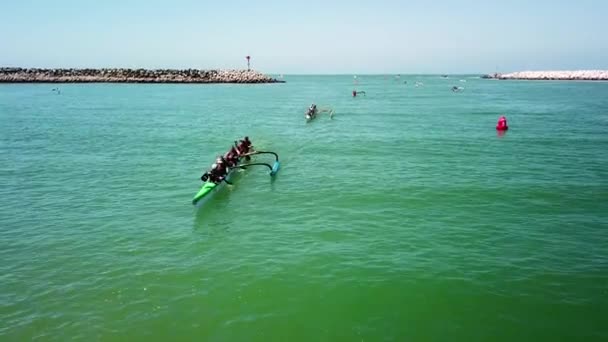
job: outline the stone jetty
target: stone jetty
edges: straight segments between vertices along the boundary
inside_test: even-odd
[[[490,75],[485,75],[481,78],[488,78],[506,80],[576,80],[599,81],[604,81],[608,80],[608,70],[579,70],[575,71],[527,71],[503,74],[497,73]]]
[[[240,70],[210,70],[188,69],[126,69],[122,68],[102,69],[51,69],[29,68],[0,68],[0,83],[283,83],[284,81],[275,79],[256,71]]]

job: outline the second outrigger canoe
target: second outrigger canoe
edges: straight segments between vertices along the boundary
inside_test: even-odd
[[[329,114],[329,118],[332,119],[333,117],[334,112],[333,109],[316,109],[316,107],[313,113],[306,112],[305,117],[307,123],[312,121],[319,116],[320,113],[327,113]]]
[[[260,154],[272,154],[275,156],[275,160],[272,166],[266,163],[251,163],[245,164],[241,163],[242,157],[239,161],[239,164],[229,170],[226,176],[225,180],[230,181],[235,172],[236,172],[240,169],[245,169],[251,166],[264,166],[268,167],[270,171],[268,175],[273,176],[277,174],[280,168],[280,164],[278,155],[273,152],[259,151],[250,153],[246,155],[249,156]],[[217,183],[209,180],[204,182],[202,186],[192,200],[192,204],[195,205],[202,203],[203,200],[211,197],[213,193],[218,191],[224,187],[225,181]]]

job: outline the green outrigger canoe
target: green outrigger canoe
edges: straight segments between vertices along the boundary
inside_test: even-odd
[[[227,174],[225,180],[229,181],[230,181],[235,172],[236,172],[240,169],[245,169],[251,166],[267,166],[270,170],[269,175],[273,176],[277,174],[280,168],[279,156],[275,152],[257,151],[247,154],[247,156],[262,154],[272,154],[276,157],[273,166],[265,163],[253,163],[243,164],[239,161],[237,166],[230,169]],[[203,184],[192,200],[192,205],[200,205],[206,200],[212,197],[212,194],[218,191],[226,185],[226,181],[223,181],[218,183],[207,180]]]

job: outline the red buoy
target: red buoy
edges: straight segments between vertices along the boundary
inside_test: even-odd
[[[507,120],[505,116],[501,116],[498,120],[496,127],[496,130],[501,131],[509,130],[508,129]]]

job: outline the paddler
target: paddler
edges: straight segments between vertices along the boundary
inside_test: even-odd
[[[233,145],[230,150],[224,155],[224,159],[226,160],[228,167],[234,167],[237,165],[239,158],[239,154],[237,150]]]
[[[239,152],[239,155],[243,155],[247,153],[252,152],[252,148],[253,148],[251,141],[250,141],[248,136],[245,136],[243,140],[242,140],[238,143],[237,148]]]
[[[315,117],[317,113],[317,107],[315,103],[311,104],[307,111],[305,115],[306,119],[310,120],[311,119]]]
[[[210,170],[205,172],[201,177],[201,181],[206,182],[206,181],[210,181],[215,183],[219,183],[221,181],[220,176],[221,178],[220,172],[218,168],[218,165],[219,164],[215,163],[211,166]]]
[[[312,103],[308,110],[309,113],[313,114],[317,113],[316,112],[317,107],[316,104],[313,103],[313,105]]]
[[[252,142],[250,141],[248,136],[245,136],[243,142],[248,152],[251,152],[253,148]]]
[[[211,177],[210,176],[212,182],[218,183],[222,181],[226,177],[228,169],[227,164],[227,163],[222,156],[218,156],[215,163],[213,164],[210,172],[209,173]]]

